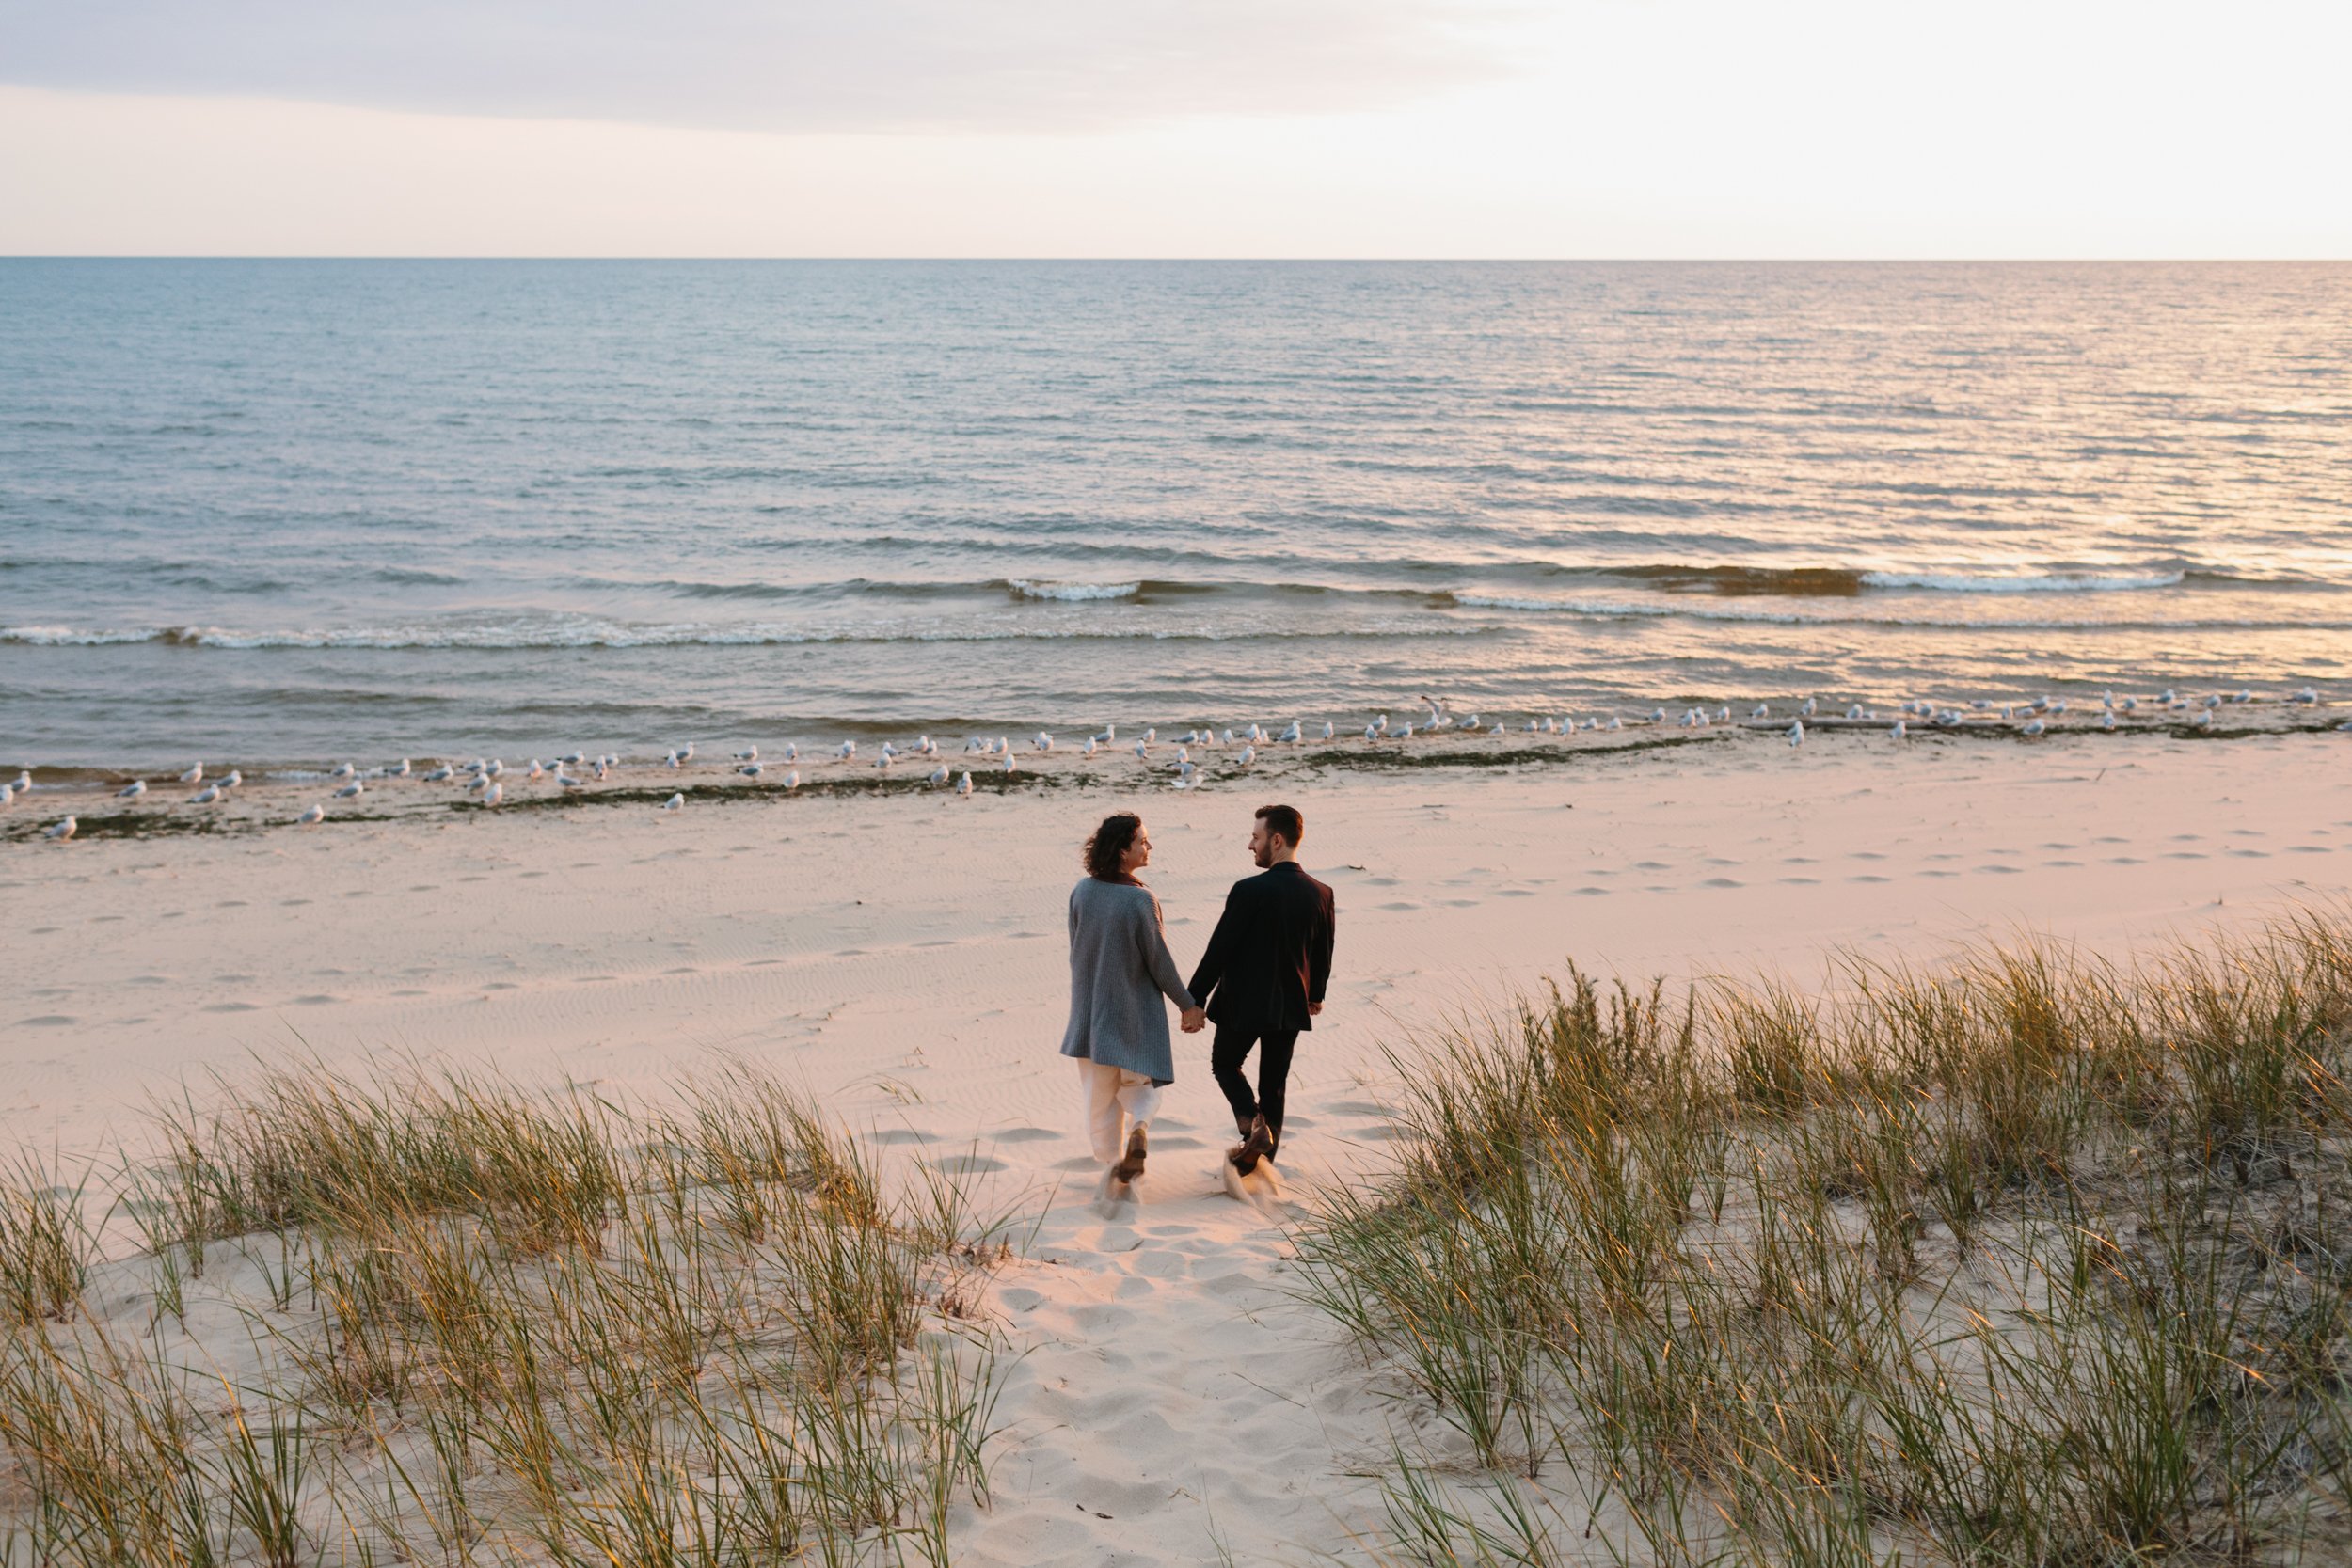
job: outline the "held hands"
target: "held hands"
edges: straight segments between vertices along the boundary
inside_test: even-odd
[[[1309,1004],[1308,1010],[1311,1017],[1319,1016],[1323,1009],[1324,1004],[1317,1002]]]
[[[1205,1026],[1205,1010],[1199,1006],[1182,1010],[1180,1029],[1186,1034],[1200,1032]]]

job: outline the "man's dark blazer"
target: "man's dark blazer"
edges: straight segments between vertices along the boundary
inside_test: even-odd
[[[1325,1000],[1334,942],[1335,899],[1331,889],[1291,862],[1279,862],[1261,874],[1236,882],[1188,988],[1210,1019],[1222,1026],[1274,1030],[1312,1028],[1308,1006]]]

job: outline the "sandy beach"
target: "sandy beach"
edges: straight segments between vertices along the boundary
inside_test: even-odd
[[[958,1507],[959,1562],[1012,1564],[1320,1561],[1377,1524],[1376,1470],[1420,1417],[1386,1399],[1326,1319],[1297,1300],[1283,1212],[1233,1202],[1216,1173],[1228,1122],[1198,1038],[1187,1038],[1136,1205],[1099,1207],[1058,1039],[1067,989],[1061,908],[1086,829],[1111,809],[1144,811],[1157,845],[1152,873],[1180,964],[1196,957],[1230,881],[1246,873],[1250,807],[1279,797],[1306,812],[1303,861],[1338,890],[1340,940],[1329,1008],[1299,1050],[1282,1172],[1295,1202],[1380,1157],[1385,1050],[1573,962],[1603,975],[1779,974],[1818,986],[1827,954],[1933,955],[1975,940],[2041,932],[2111,955],[2342,898],[2352,879],[2352,768],[2341,736],[1925,737],[1729,735],[1697,746],[1554,755],[1517,764],[1343,770],[1294,759],[1193,791],[1037,782],[979,796],[855,793],[492,813],[418,808],[318,829],[0,844],[0,888],[9,908],[0,1128],[12,1143],[95,1157],[141,1135],[134,1114],[145,1100],[301,1051],[349,1072],[402,1055],[645,1101],[730,1055],[798,1083],[891,1153],[977,1177],[988,1201],[1042,1213],[1026,1246],[993,1276],[986,1306],[1016,1351],[996,1416],[1007,1428],[989,1508]],[[266,785],[238,809],[282,820],[320,791]]]

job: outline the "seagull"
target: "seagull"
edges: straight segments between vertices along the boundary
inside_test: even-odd
[[[2250,690],[2242,689],[2229,700],[2235,704],[2248,704],[2253,701],[2253,695]]]
[[[69,814],[44,832],[44,837],[60,841],[71,840],[79,830],[76,817]]]
[[[1993,705],[1990,700],[1984,699],[1972,700],[1970,706],[1972,710],[1979,712],[1989,711]]]
[[[243,784],[242,771],[232,768],[228,775],[218,781],[219,786],[224,790],[232,790]]]
[[[1051,752],[1054,747],[1054,737],[1049,734],[1041,730],[1033,738],[1032,744],[1034,749],[1041,752]]]
[[[1891,738],[1899,742],[1907,738],[1907,726],[1904,721],[1898,720],[1893,723],[1890,733]]]
[[[1133,750],[1135,756],[1139,759],[1148,759],[1151,743],[1146,739],[1138,739],[1135,744]]]
[[[760,751],[755,743],[748,746],[743,750],[734,753],[734,760],[740,762],[757,762]]]
[[[326,808],[324,803],[315,803],[303,812],[296,819],[297,826],[315,826],[324,820],[326,815]]]
[[[604,760],[598,759],[595,768],[595,777],[598,782],[602,782],[607,778],[608,767]]]
[[[201,805],[215,803],[223,798],[221,786],[217,783],[207,785],[197,794],[189,798],[188,803]]]
[[[203,775],[203,765],[200,761],[178,776],[178,783],[192,785],[201,782]]]
[[[2294,693],[2289,700],[2293,704],[2308,705],[2316,705],[2320,699],[2314,688],[2306,687]]]
[[[2026,722],[2022,726],[2021,734],[2029,736],[2037,736],[2042,735],[2046,729],[2045,721],[2037,718]]]
[[[1850,706],[1846,716],[1848,720],[1857,721],[1865,717],[1861,705],[1856,704]]]
[[[892,766],[896,759],[896,754],[886,745],[872,765],[876,769],[886,769]]]
[[[1005,775],[1009,776],[1015,772],[1015,764],[1011,755],[1008,753],[1005,758],[1001,770]]]
[[[660,809],[665,812],[676,812],[682,810],[685,803],[685,798],[682,792],[673,794],[665,802]]]
[[[1805,737],[1805,732],[1802,720],[1794,721],[1786,734],[1787,742],[1793,748],[1802,746]]]
[[[961,797],[968,798],[973,793],[973,782],[971,773],[965,769],[961,774],[955,787],[956,793]]]
[[[462,769],[470,774],[479,775],[484,773],[488,766],[487,761],[478,758],[463,765]]]
[[[1396,737],[1402,740],[1409,740],[1415,733],[1413,724],[1406,723],[1396,733]]]
[[[1808,697],[1799,709],[1800,717],[1806,718],[1813,717],[1816,711],[1817,704],[1814,698]]]
[[[532,781],[539,780],[546,775],[547,770],[542,763],[535,757],[530,760],[526,777]]]
[[[477,773],[466,787],[468,792],[484,791],[493,786],[493,782],[486,773]]]
[[[1331,740],[1335,734],[1335,726],[1330,721],[1325,721],[1321,727],[1321,739],[1327,741]]]
[[[1752,721],[1761,721],[1770,720],[1770,710],[1767,705],[1759,704],[1752,711],[1750,717]]]
[[[1115,723],[1105,725],[1103,731],[1092,737],[1095,741],[1104,744],[1115,743],[1117,736]]]
[[[564,790],[577,790],[584,787],[584,781],[559,770],[554,773],[554,782]]]
[[[385,768],[385,777],[408,777],[411,773],[411,764],[409,759],[404,758],[395,766]]]
[[[483,776],[494,780],[500,777],[504,772],[504,766],[502,760],[493,759],[484,771]]]
[[[1373,727],[1376,730],[1385,734],[1390,728],[1389,715],[1384,712],[1377,716]]]
[[[2116,715],[2111,710],[2102,714],[2100,724],[2101,729],[2107,731],[2113,731],[2117,726]]]
[[[797,769],[787,771],[782,782],[783,787],[788,791],[798,790],[801,781],[800,775]]]
[[[1491,728],[1488,733],[1494,736],[1501,736],[1506,733],[1504,724],[1498,721]]]
[[[744,764],[737,769],[739,774],[753,778],[757,778],[762,775],[763,768],[760,763],[755,761]]]
[[[2175,689],[2168,687],[2163,694],[2157,700],[2161,703],[2169,705],[2178,700]]]
[[[1484,727],[1482,715],[1473,714],[1458,721],[1457,728],[1467,731],[1474,731]]]
[[[1253,765],[1256,758],[1256,752],[1254,747],[1245,747],[1236,759],[1239,765],[1246,768]]]
[[[2194,727],[2202,730],[2210,730],[2213,725],[2213,712],[2209,709],[2198,714],[2194,721]]]
[[[357,772],[356,765],[348,760],[336,766],[330,772],[329,778],[347,778],[355,776]]]
[[[557,759],[559,763],[568,766],[575,766],[581,765],[587,760],[583,752],[576,751],[562,756]]]
[[[686,746],[680,749],[676,753],[681,763],[691,761],[695,754],[695,744],[690,741]]]
[[[481,805],[485,808],[494,808],[502,804],[503,784],[492,783],[485,793]]]
[[[1082,756],[1091,758],[1099,749],[1099,739],[1090,736],[1082,750]]]
[[[2335,727],[2341,733],[2352,733],[2352,721],[2347,721]]]
[[[421,776],[424,783],[437,783],[448,781],[454,776],[455,769],[449,766],[445,765]]]
[[[1296,744],[1303,739],[1303,730],[1301,722],[1295,719],[1281,733],[1279,738],[1281,742]]]
[[[1662,707],[1653,709],[1648,721],[1653,723],[1662,723],[1665,720],[1666,715]]]
[[[669,768],[675,768],[682,767],[683,761],[680,753],[674,750],[666,754],[664,761]]]
[[[2128,713],[2137,711],[2139,705],[2139,699],[2135,696],[2127,696],[2122,705],[2123,710]]]
[[[2068,700],[2061,698],[2049,700],[2047,709],[2052,715],[2063,715],[2068,711],[2069,707]]]
[[[857,748],[855,741],[851,739],[843,741],[834,753],[838,759],[846,760],[854,757]]]
[[[359,797],[364,792],[364,784],[358,780],[355,780],[335,792],[335,799],[351,799]]]
[[[927,782],[930,786],[936,787],[946,784],[950,778],[949,769],[943,764],[936,767],[928,777]]]
[[[1381,733],[1376,726],[1369,724],[1364,728],[1363,738],[1368,742],[1377,742]]]
[[[135,799],[144,794],[147,788],[144,781],[135,780],[117,793],[116,799]]]

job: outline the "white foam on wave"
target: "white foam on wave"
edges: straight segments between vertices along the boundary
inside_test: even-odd
[[[1070,602],[1082,602],[1114,600],[1133,597],[1140,592],[1140,582],[1112,583],[1067,583],[1017,578],[1010,580],[1010,587],[1022,596],[1035,599]]]
[[[1398,638],[1478,636],[1498,628],[1486,624],[1446,624],[1425,620],[1371,622],[1337,626],[1314,624],[1026,626],[1017,625],[810,629],[768,624],[628,626],[596,622],[249,630],[233,628],[182,626],[126,630],[59,627],[0,627],[0,642],[63,647],[151,642],[215,649],[507,650],[822,644],[957,643],[1035,641],[1220,641],[1252,640]]]
[[[2338,618],[2314,619],[2201,617],[2176,620],[2116,619],[2090,617],[1923,615],[1913,613],[1857,613],[1852,611],[1769,610],[1706,603],[1661,603],[1539,598],[1456,593],[1453,602],[1464,608],[1602,618],[1684,618],[1702,621],[1799,626],[1869,626],[1894,629],[1976,630],[2192,631],[2196,630],[2312,631],[2352,629],[2352,622]]]
[[[1861,574],[1861,583],[1869,588],[1981,594],[2130,592],[2177,587],[2185,580],[2182,571],[2110,575],[2081,573],[1988,575],[1907,571],[1870,571]]]

